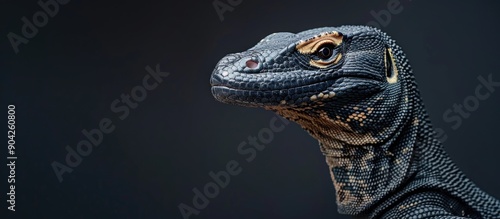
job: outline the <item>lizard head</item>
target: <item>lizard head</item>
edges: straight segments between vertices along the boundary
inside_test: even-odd
[[[298,123],[315,138],[320,142],[321,148],[326,157],[337,193],[337,201],[340,212],[355,215],[361,214],[403,183],[411,175],[414,165],[411,163],[418,127],[425,124],[425,116],[414,78],[407,60],[401,49],[389,36],[375,28],[363,26],[343,26],[334,28],[317,28],[298,33],[275,33],[264,38],[258,44],[246,51],[227,55],[219,61],[211,77],[212,93],[216,99],[222,102],[250,107],[262,107],[276,112],[286,118]]]
[[[412,83],[409,65],[399,47],[384,33],[375,28],[363,26],[343,26],[335,28],[317,28],[298,33],[274,33],[261,40],[258,44],[246,51],[227,55],[219,61],[211,77],[212,93],[216,99],[222,102],[250,107],[261,107],[275,111],[292,120],[317,120],[314,118],[297,118],[301,115],[307,116],[324,114],[328,117],[361,129],[382,129],[385,124],[382,120],[401,117],[410,102],[407,89]],[[313,128],[300,124],[308,131]]]

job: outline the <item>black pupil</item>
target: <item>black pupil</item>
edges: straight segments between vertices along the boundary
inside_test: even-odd
[[[327,45],[325,46],[324,46],[319,49],[317,54],[319,58],[323,59],[327,59],[331,57],[333,53],[332,50],[333,50],[333,46],[331,45]]]

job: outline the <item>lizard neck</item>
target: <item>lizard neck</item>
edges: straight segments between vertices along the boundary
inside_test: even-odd
[[[391,193],[404,185],[416,171],[418,164],[414,163],[415,146],[417,141],[415,133],[411,127],[414,121],[407,121],[407,123],[393,135],[391,140],[367,144],[361,146],[335,140],[331,138],[318,138],[329,168],[332,180],[336,191],[338,208],[341,213],[353,215],[360,215],[374,207],[381,201],[388,197]]]
[[[352,123],[346,122],[345,117],[335,115],[333,111],[313,109],[282,109],[277,112],[285,117],[298,123],[315,138],[319,141],[321,149],[326,158],[336,192],[338,209],[340,213],[352,215],[361,215],[373,208],[381,201],[399,188],[403,186],[416,171],[418,164],[414,163],[415,146],[417,141],[419,128],[427,121],[416,113],[407,112],[405,116],[394,118],[384,126],[380,126],[376,134],[372,132],[375,128],[371,127],[363,128]],[[370,115],[369,108],[357,109],[366,113],[363,115]],[[364,117],[358,114],[358,121]]]

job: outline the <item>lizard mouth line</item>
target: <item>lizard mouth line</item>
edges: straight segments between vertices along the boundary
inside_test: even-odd
[[[318,82],[307,84],[296,86],[283,88],[269,89],[252,89],[248,88],[248,89],[243,88],[239,88],[232,86],[219,84],[217,85],[212,85],[213,88],[219,88],[232,90],[237,91],[243,91],[262,92],[266,92],[279,91],[286,90],[295,89],[303,87],[307,87],[313,85],[326,83],[329,81],[320,81]]]
[[[370,76],[363,76],[358,75],[354,76],[344,76],[331,78],[324,80],[316,81],[295,86],[288,86],[278,87],[273,89],[247,88],[237,87],[228,83],[219,82],[213,83],[210,85],[214,88],[228,89],[236,91],[245,91],[264,92],[268,92],[286,90],[294,89],[316,85],[321,85],[328,84],[330,85],[335,84],[338,79],[347,78],[352,78],[350,79],[369,81],[375,83],[380,83],[380,81]]]

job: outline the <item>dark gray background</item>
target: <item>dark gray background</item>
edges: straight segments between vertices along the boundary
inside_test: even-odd
[[[229,160],[238,160],[243,169],[199,215],[190,218],[346,218],[337,214],[334,189],[329,173],[316,141],[294,124],[276,134],[273,141],[249,164],[236,150],[238,144],[268,125],[274,114],[263,110],[226,105],[216,102],[210,92],[209,77],[217,61],[228,53],[246,50],[268,34],[281,31],[297,32],[316,27],[349,24],[365,24],[374,19],[370,11],[386,10],[389,0],[369,1],[255,1],[245,0],[232,11],[224,14],[224,21],[220,21],[211,1],[197,2],[124,1],[106,2],[73,1],[61,6],[58,14],[15,54],[6,36],[9,31],[21,34],[21,16],[31,18],[40,8],[35,0],[27,1],[4,1],[0,7],[1,37],[0,51],[2,111],[2,123],[6,124],[7,104],[17,104],[17,154],[16,213],[1,211],[4,216],[22,218],[182,218],[177,206],[182,202],[192,206],[193,188],[201,188],[210,181],[209,172],[222,170]],[[445,111],[474,93],[478,76],[492,74],[494,80],[500,81],[498,53],[500,47],[498,39],[499,4],[494,1],[440,1],[400,0],[404,11],[393,16],[389,24],[382,28],[398,41],[410,59],[433,123],[444,130],[448,137],[444,146],[458,166],[483,189],[496,197],[500,197],[498,126],[500,90],[493,92],[456,131],[441,118]],[[70,174],[66,174],[63,182],[59,183],[51,167],[53,161],[64,162],[66,145],[73,147],[83,138],[82,129],[94,129],[103,117],[111,118],[117,129],[104,137],[103,143]],[[157,65],[171,73],[123,122],[110,109],[111,102],[140,83],[146,73],[144,67]],[[2,210],[7,207],[6,166],[1,164],[0,187]],[[6,144],[2,143],[1,155],[6,156]]]

